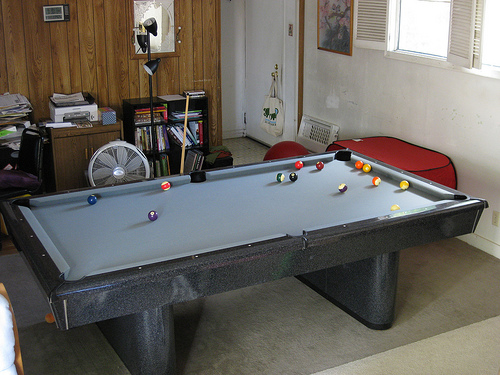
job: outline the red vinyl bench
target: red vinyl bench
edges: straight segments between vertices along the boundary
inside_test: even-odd
[[[410,143],[393,137],[378,136],[350,140],[336,141],[327,147],[327,151],[333,151],[341,149],[348,149],[373,158],[443,185],[456,189],[457,185],[456,171],[450,158],[444,154],[425,148]]]

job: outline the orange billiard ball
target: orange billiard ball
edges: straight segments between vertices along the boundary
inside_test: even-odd
[[[52,313],[49,313],[45,315],[45,321],[50,324],[54,323],[55,321],[55,319]]]
[[[364,164],[362,161],[358,161],[355,163],[355,167],[358,169],[362,169]]]
[[[374,177],[372,180],[372,184],[376,186],[380,185],[381,181],[382,180],[378,177]]]
[[[362,168],[364,172],[368,173],[369,172],[370,172],[372,168],[370,164],[364,164]]]

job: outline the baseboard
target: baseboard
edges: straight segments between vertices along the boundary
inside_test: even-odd
[[[223,130],[222,135],[222,137],[223,139],[240,138],[245,136],[245,130],[243,129],[232,129],[230,130],[226,130],[228,131]]]
[[[457,237],[461,240],[499,259],[500,259],[500,245],[495,243],[480,236],[474,233],[473,234],[469,234]]]

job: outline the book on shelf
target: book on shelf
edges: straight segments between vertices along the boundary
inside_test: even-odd
[[[169,117],[173,120],[183,120],[186,116],[186,112],[182,111],[172,111]],[[202,110],[192,110],[187,112],[187,117],[188,119],[193,118],[198,118],[202,116]]]
[[[206,95],[206,94],[205,90],[186,90],[183,92],[183,96],[186,97],[189,95],[191,99],[192,98],[205,97]]]
[[[142,125],[151,124],[151,117],[150,113],[136,113],[134,116],[134,122],[136,126]],[[164,120],[165,120],[162,114],[160,113],[155,113],[153,114],[154,118],[154,124],[159,124]]]
[[[185,159],[185,172],[189,173],[190,172],[200,170],[202,169],[203,162],[204,160],[204,156],[203,152],[197,149],[190,149],[189,151],[188,149]]]
[[[145,152],[151,152],[155,150],[154,141],[154,133],[150,126],[145,126],[143,127],[137,127],[135,134],[135,145],[140,149]],[[161,126],[157,126],[155,130],[156,130],[156,151],[163,152],[168,151],[170,148],[167,132],[166,125]]]

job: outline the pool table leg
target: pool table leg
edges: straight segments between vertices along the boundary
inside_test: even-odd
[[[386,329],[390,328],[394,319],[394,312],[399,260],[399,251],[387,253],[370,258],[298,276],[299,279],[371,329]]]
[[[173,310],[173,305],[167,305],[162,307],[104,321],[96,323],[132,375],[145,375],[155,374],[160,375],[175,374],[175,352]]]

